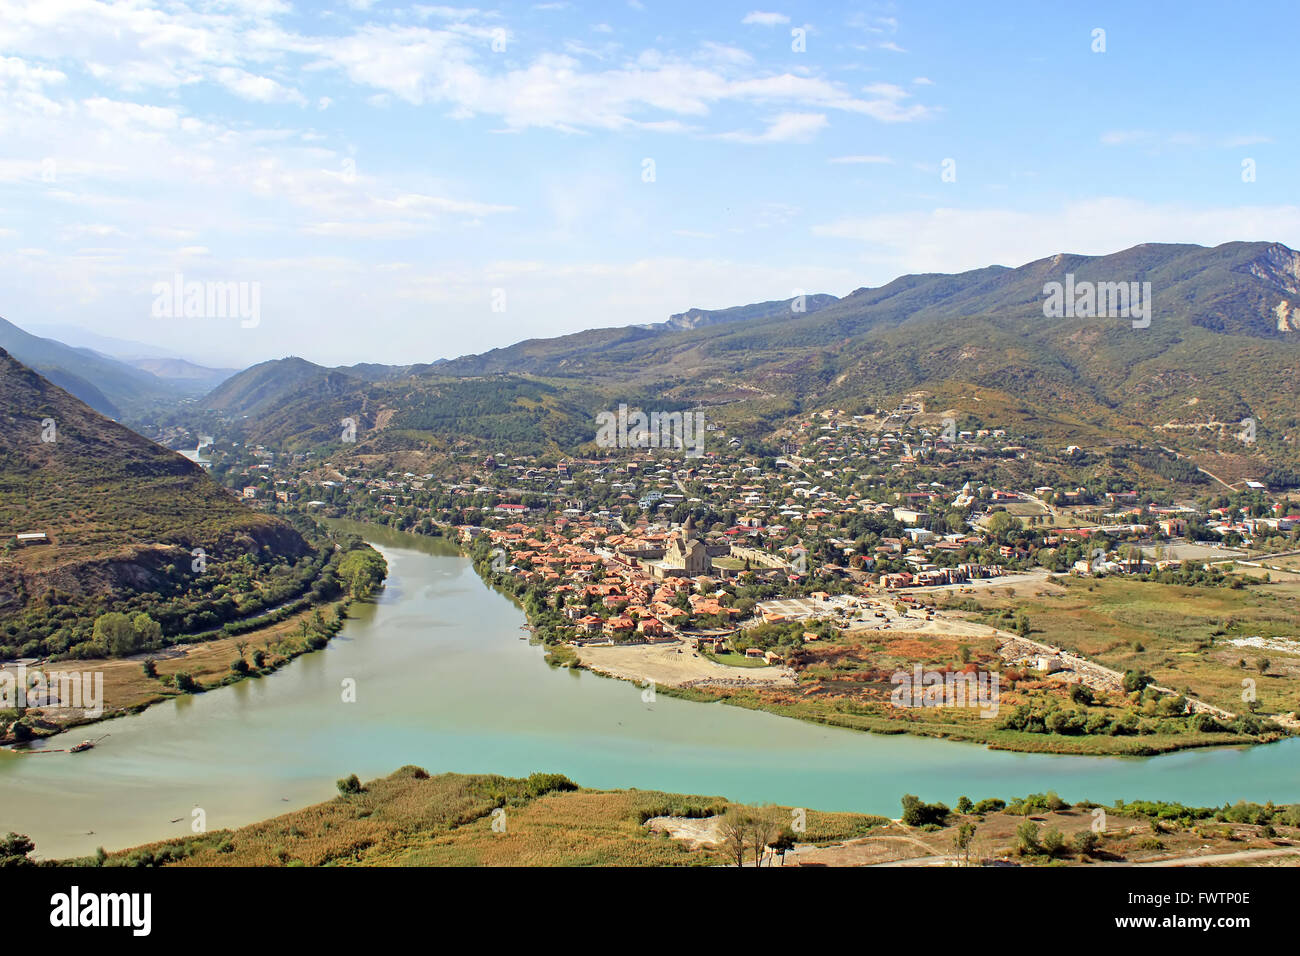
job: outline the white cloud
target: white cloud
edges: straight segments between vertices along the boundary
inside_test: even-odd
[[[754,144],[798,142],[807,142],[828,125],[827,117],[823,114],[805,113],[783,113],[770,120],[766,129],[762,133],[754,134],[737,131],[721,134],[720,138],[737,142]]]
[[[831,164],[893,164],[894,160],[888,156],[878,155],[847,155],[832,158],[827,161]]]
[[[1106,254],[1146,242],[1186,242],[1211,245],[1237,240],[1276,240],[1295,248],[1300,241],[1300,206],[1276,206],[1201,208],[1183,205],[1155,204],[1122,198],[1094,198],[1036,212],[1001,209],[964,209],[946,208],[841,219],[813,227],[814,235],[854,240],[867,245],[866,259],[883,266],[879,278],[890,278],[899,272],[955,272],[996,264],[1015,266],[1058,252],[1093,255]]]
[[[284,102],[305,105],[306,98],[296,90],[288,88],[268,77],[256,75],[234,67],[226,67],[216,70],[215,77],[219,83],[241,98],[254,102],[265,103]]]

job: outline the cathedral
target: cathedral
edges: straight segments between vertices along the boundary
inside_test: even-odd
[[[712,570],[712,560],[697,533],[694,516],[689,516],[684,526],[670,538],[665,555],[660,564],[666,576],[682,576],[693,577],[710,574]]]

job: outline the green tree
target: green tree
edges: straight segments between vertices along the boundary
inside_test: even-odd
[[[94,643],[103,647],[106,653],[112,656],[126,656],[138,649],[138,634],[130,619],[124,614],[117,612],[109,612],[99,616],[95,621],[92,632],[92,639]]]
[[[969,866],[970,848],[973,842],[977,828],[974,823],[968,821],[962,823],[953,834],[953,840],[954,848],[962,855],[964,865]]]
[[[27,857],[35,848],[35,844],[28,836],[10,831],[7,835],[0,839],[0,867],[11,867],[32,865],[32,861]]]
[[[1026,820],[1017,827],[1016,834],[1019,852],[1023,855],[1037,854],[1041,849],[1038,839],[1038,825],[1032,821]]]
[[[146,613],[140,611],[132,620],[132,627],[136,636],[136,644],[137,648],[153,649],[161,646],[163,637],[161,625],[155,621]]]

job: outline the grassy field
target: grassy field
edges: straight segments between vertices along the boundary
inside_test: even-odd
[[[948,637],[926,632],[851,631],[804,648],[798,671],[799,684],[791,689],[704,687],[685,692],[662,687],[662,692],[699,700],[721,699],[731,704],[820,723],[884,734],[904,733],[975,742],[992,748],[1028,752],[1094,755],[1151,755],[1197,747],[1250,744],[1277,738],[1277,734],[1255,737],[1232,732],[1201,732],[1187,727],[1186,719],[1163,713],[1147,702],[1135,702],[1122,693],[1101,695],[1088,705],[1072,702],[1068,684],[1006,667],[997,652],[997,637]],[[903,707],[892,704],[893,676],[900,671],[910,674],[918,663],[926,670],[952,672],[966,669],[1000,674],[996,707]],[[1021,706],[1042,712],[1057,708],[1110,724],[1130,716],[1135,722],[1131,732],[1043,733],[1003,726],[1003,720]],[[1029,600],[1027,589],[1017,589],[1011,597],[1007,588],[986,592],[981,600],[994,609],[984,616],[1004,627],[997,615],[1002,607],[1023,608]],[[1035,587],[1037,602],[1064,601],[1072,594],[1063,587]],[[1052,636],[1034,633],[1033,638],[1048,639]]]
[[[716,865],[725,861],[713,847],[693,848],[646,828],[645,821],[656,816],[707,817],[723,813],[731,804],[724,798],[629,790],[551,789],[562,779],[540,774],[526,780],[490,775],[428,774],[416,767],[408,767],[366,785],[363,791],[233,831],[220,831],[108,855],[108,865],[129,865],[159,859],[190,866],[369,865],[401,866]],[[807,839],[818,843],[864,836],[885,820],[867,815],[807,811]]]
[[[704,652],[704,656],[718,663],[732,666],[758,668],[769,666],[763,658],[754,659],[731,651],[722,653]]]
[[[1260,714],[1288,713],[1300,708],[1300,656],[1230,645],[1232,638],[1300,638],[1300,583],[1279,582],[1242,588],[1174,586],[1116,577],[1098,579],[1065,577],[1061,593],[1017,597],[1014,603],[993,593],[977,595],[974,600],[994,613],[1007,609],[1025,612],[1031,622],[1031,638],[1073,650],[1115,670],[1144,669],[1160,683],[1238,713],[1245,709],[1242,680],[1253,680]],[[1268,671],[1261,673],[1260,664],[1267,659]]]
[[[535,774],[525,780],[494,775],[431,774],[410,766],[329,801],[235,830],[223,830],[93,857],[62,861],[69,866],[698,866],[735,865],[722,846],[721,818],[730,811],[762,813],[777,821],[802,821],[784,865],[855,865],[920,859],[932,865],[1003,861],[1026,865],[1088,865],[1192,858],[1227,853],[1245,854],[1234,863],[1291,866],[1300,860],[1300,808],[1247,805],[1200,809],[1160,803],[1072,806],[1051,793],[974,803],[961,798],[953,806],[918,804],[926,816],[890,820],[878,816],[775,807],[747,808],[722,798],[632,790],[587,790],[556,774]],[[957,851],[954,839],[961,826],[974,827],[968,855]]]

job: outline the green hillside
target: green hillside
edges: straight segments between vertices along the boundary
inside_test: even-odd
[[[144,596],[151,607],[202,592],[207,603],[241,604],[241,592],[280,574],[306,573],[315,556],[299,532],[281,520],[249,510],[190,461],[104,417],[0,350],[0,633],[0,646],[58,652],[89,628],[94,612]],[[48,542],[19,545],[16,534],[45,533]],[[187,630],[179,620],[162,622],[165,630]],[[196,568],[196,549],[203,550]]]

